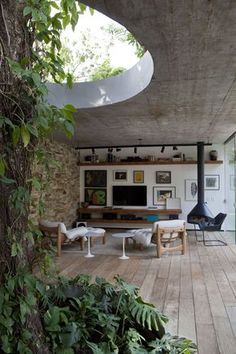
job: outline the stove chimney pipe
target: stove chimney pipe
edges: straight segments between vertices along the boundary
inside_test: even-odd
[[[204,161],[204,142],[197,142],[197,171],[198,189],[198,203],[199,203],[203,204],[204,202]]]

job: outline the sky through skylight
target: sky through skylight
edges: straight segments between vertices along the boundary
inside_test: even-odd
[[[93,16],[88,9],[84,15],[80,15],[78,23],[74,32],[70,29],[65,30],[63,34],[63,39],[64,45],[71,51],[70,56],[74,58],[73,61],[76,61],[81,55],[86,57],[84,62],[78,60],[78,64],[73,70],[78,78],[79,76],[79,81],[87,81],[88,72],[91,68],[95,68],[102,64],[107,58],[110,58],[110,64],[114,67],[121,67],[128,69],[135,65],[139,60],[135,54],[135,48],[127,43],[119,40],[111,40],[112,36],[101,28],[107,27],[113,23],[116,27],[124,27],[95,10]],[[96,53],[95,57],[91,58],[89,54],[91,47],[93,52],[95,51]]]

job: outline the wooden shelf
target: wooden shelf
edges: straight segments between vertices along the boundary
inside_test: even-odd
[[[119,162],[101,162],[97,163],[85,162],[81,162],[80,161],[79,166],[112,166],[131,165],[129,166],[136,165],[186,165],[197,164],[197,161],[195,160],[188,160],[186,161],[145,161]],[[223,164],[223,161],[221,160],[211,161],[212,160],[207,160],[206,159],[205,164]]]
[[[78,211],[80,213],[92,214],[93,213],[105,213],[124,214],[131,214],[129,213],[136,214],[142,214],[146,215],[150,214],[161,215],[174,215],[181,214],[183,210],[179,209],[131,209],[101,208],[91,208],[87,207],[89,208],[79,208]]]
[[[85,221],[91,226],[97,225],[107,227],[116,227],[120,225],[120,227],[127,227],[132,224],[137,227],[142,227],[142,225],[152,225],[153,221],[145,219],[125,219],[121,218],[120,215],[129,214],[134,214],[134,218],[137,215],[157,215],[161,216],[178,215],[182,213],[182,209],[137,209],[105,208],[86,208],[78,208],[78,215],[80,219],[80,222]],[[105,219],[102,215],[107,213],[108,214],[115,214],[119,215],[119,218],[109,219]],[[84,218],[83,214],[94,214],[94,217],[88,218]],[[102,214],[98,215],[95,214]]]
[[[146,220],[140,220],[132,219],[128,220],[118,219],[109,220],[111,219],[91,218],[91,219],[87,219],[86,222],[91,223],[99,223],[103,224],[107,223],[109,224],[118,223],[125,224],[129,223],[136,224],[134,223],[143,224],[149,224],[154,222]]]

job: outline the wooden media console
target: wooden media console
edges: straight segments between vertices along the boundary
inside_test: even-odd
[[[150,227],[154,221],[146,219],[151,215],[157,215],[161,220],[165,219],[176,218],[182,213],[182,209],[156,209],[148,208],[144,209],[114,208],[91,208],[79,208],[78,213],[79,221],[86,221],[88,226],[98,227],[115,228],[141,228]]]

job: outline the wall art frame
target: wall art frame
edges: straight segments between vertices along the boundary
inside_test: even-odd
[[[84,193],[84,201],[90,205],[99,206],[106,206],[107,198],[107,189],[103,188],[85,188]]]
[[[113,180],[116,181],[122,182],[123,181],[127,181],[128,177],[128,173],[127,170],[114,170],[113,173]]]
[[[85,170],[84,173],[84,186],[87,187],[106,187],[107,185],[107,170]]]
[[[185,182],[185,200],[188,201],[197,201],[197,197],[198,189],[197,179],[186,179]]]
[[[142,170],[134,170],[133,173],[133,183],[144,183],[144,171]]]
[[[166,205],[166,199],[169,198],[175,198],[176,196],[176,187],[174,186],[165,186],[167,187],[161,186],[154,186],[153,189],[153,205]]]
[[[220,175],[205,175],[204,178],[204,189],[207,190],[220,190]]]
[[[171,171],[156,171],[156,184],[171,184]]]

